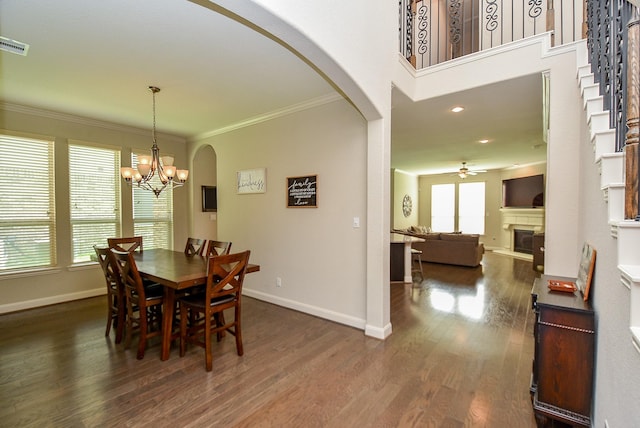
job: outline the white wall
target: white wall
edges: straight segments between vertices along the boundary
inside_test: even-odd
[[[260,272],[246,276],[244,291],[247,295],[363,329],[367,319],[365,303],[366,285],[366,269],[367,171],[366,164],[367,142],[367,125],[363,118],[348,102],[340,100],[329,104],[189,144],[193,154],[204,145],[211,145],[217,154],[218,214],[218,235],[232,242],[232,251],[251,250],[251,262],[261,265]],[[318,180],[317,208],[286,208],[286,177],[316,175]],[[262,194],[236,194],[236,171],[266,167],[266,192]],[[352,226],[354,217],[359,217],[361,226],[357,229]],[[282,287],[276,287],[276,277],[282,278]]]
[[[356,0],[345,2],[301,2],[294,0],[257,0],[241,2],[233,0],[202,1],[217,10],[221,7],[248,20],[285,43],[289,48],[298,53],[310,63],[337,88],[368,121],[367,126],[367,215],[366,227],[367,289],[363,297],[366,301],[367,323],[365,334],[384,339],[391,333],[389,302],[389,288],[386,280],[389,276],[389,264],[390,194],[390,154],[391,78],[398,53],[397,36],[398,6],[395,2]]]
[[[603,427],[606,419],[610,428],[628,428],[640,426],[640,389],[638,385],[640,370],[640,354],[634,349],[629,331],[630,321],[630,291],[620,283],[620,277],[617,267],[618,261],[617,240],[611,236],[608,220],[608,208],[600,188],[600,175],[595,162],[585,115],[583,112],[580,140],[582,142],[578,159],[580,167],[576,169],[581,183],[581,196],[578,207],[579,217],[579,237],[577,245],[581,247],[584,242],[590,243],[596,250],[596,264],[590,292],[590,299],[596,314],[596,364],[593,427]],[[574,263],[572,277],[577,274],[578,258]]]
[[[418,187],[418,177],[399,170],[393,170],[392,198],[392,224],[394,229],[405,229],[419,224],[419,213],[420,209],[419,202],[420,195]],[[405,195],[409,195],[412,200],[412,213],[406,218],[403,213],[403,199]]]
[[[152,143],[151,131],[138,129],[62,114],[6,105],[0,112],[0,129],[54,137],[56,186],[55,190],[57,241],[57,264],[56,268],[32,274],[0,275],[0,313],[8,312],[107,293],[101,268],[96,264],[89,266],[73,266],[72,262],[70,237],[67,146],[70,139],[109,146],[122,149],[122,165],[130,165],[130,154],[133,147],[141,152],[150,151]],[[188,212],[186,187],[174,192],[174,243],[182,249],[187,236],[187,218]],[[176,165],[187,165],[186,143],[181,139],[158,133],[158,143],[161,153],[174,154]],[[126,236],[133,234],[131,188],[122,182],[122,234]]]

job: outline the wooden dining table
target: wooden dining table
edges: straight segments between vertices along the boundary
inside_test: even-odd
[[[175,304],[176,290],[187,290],[196,286],[206,284],[207,274],[207,258],[202,256],[187,256],[184,252],[161,249],[149,249],[142,252],[133,252],[137,267],[141,277],[163,285],[164,290],[163,301],[161,360],[169,359]],[[261,266],[254,264],[248,264],[246,273],[259,271]]]

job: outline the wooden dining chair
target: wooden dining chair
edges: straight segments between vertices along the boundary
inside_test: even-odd
[[[223,241],[209,240],[207,246],[205,256],[209,257],[214,256],[230,254],[231,247],[232,243],[230,242]]]
[[[139,332],[139,338],[137,354],[137,359],[143,359],[148,338],[162,335],[162,316],[163,286],[156,284],[145,286],[140,275],[132,252],[111,249],[112,264],[118,269],[125,290],[127,311],[125,348],[129,348],[132,340],[132,332],[135,330]]]
[[[126,309],[126,300],[124,288],[116,267],[115,270],[110,256],[110,249],[107,247],[99,247],[94,244],[94,249],[96,253],[97,259],[102,269],[105,278],[107,289],[107,322],[105,336],[109,336],[112,325],[115,329],[116,333],[115,343],[121,343],[124,329]]]
[[[243,356],[243,350],[241,328],[241,309],[242,287],[249,258],[250,250],[240,253],[216,256],[211,258],[208,268],[205,294],[189,295],[180,299],[180,357],[185,355],[187,341],[205,348],[206,371],[212,371],[212,349],[211,337],[215,333],[219,341],[222,333],[226,331],[235,336],[236,347],[238,356]],[[221,315],[224,310],[232,307],[234,311],[233,321],[227,323]],[[193,315],[203,315],[197,318]]]
[[[188,256],[198,255],[202,256],[204,253],[208,242],[204,239],[200,239],[188,237],[184,252]]]
[[[135,236],[133,237],[109,238],[108,237],[107,242],[109,247],[117,250],[118,251],[136,251],[143,252],[143,236]]]

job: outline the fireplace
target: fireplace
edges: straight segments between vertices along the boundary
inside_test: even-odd
[[[533,254],[533,237],[534,231],[530,230],[514,229],[513,232],[513,251],[523,253],[529,254]]]
[[[503,234],[501,240],[503,248],[516,253],[533,255],[533,233],[544,233],[544,208],[526,209],[513,209],[515,208],[506,209],[502,208],[501,211]]]

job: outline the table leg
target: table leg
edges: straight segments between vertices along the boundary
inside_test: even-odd
[[[172,335],[173,320],[175,303],[175,291],[173,288],[165,286],[164,289],[163,316],[161,354],[161,360],[165,361],[169,358]]]

